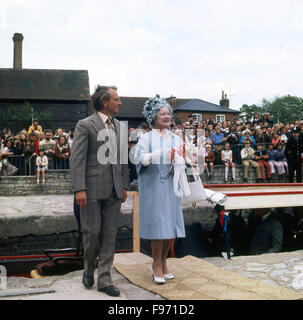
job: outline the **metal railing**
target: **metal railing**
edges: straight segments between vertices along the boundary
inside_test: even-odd
[[[10,176],[14,175],[23,176],[27,176],[36,175],[36,156],[25,157],[20,155],[10,155],[0,160],[2,164],[2,171],[0,175],[5,176]],[[54,156],[50,156],[52,157],[48,157],[48,169],[69,169],[69,159],[59,159]]]
[[[2,159],[2,170],[1,175],[4,176],[14,175],[25,176],[36,175],[36,156],[24,157],[20,155],[9,155]],[[59,159],[54,156],[48,156],[48,169],[54,169],[52,170],[61,169],[69,169],[69,159]],[[234,163],[238,164],[242,164],[241,157],[241,150],[244,146],[244,144],[230,144],[230,150],[232,150]],[[221,160],[217,155],[216,159],[215,164],[221,164]],[[268,143],[262,143],[264,149],[267,149]],[[256,149],[256,144],[252,144],[251,147]],[[214,148],[212,149],[216,156],[217,151],[214,151]],[[222,151],[225,145],[221,145]]]
[[[244,149],[244,145],[243,143],[241,144],[230,144],[230,149],[233,153],[233,162],[237,164],[242,164],[241,157],[241,151],[243,147]],[[216,151],[214,147],[213,146],[212,150],[215,154],[216,162],[215,164],[221,164],[221,158],[218,158],[218,155],[220,155],[220,152]],[[251,144],[251,148],[256,149],[257,144],[261,144],[265,150],[266,150],[269,144],[272,144],[270,143],[253,143],[255,144]],[[222,145],[218,145],[222,148],[221,149],[220,151],[224,149],[224,142]],[[216,158],[216,154],[217,152],[217,157]]]

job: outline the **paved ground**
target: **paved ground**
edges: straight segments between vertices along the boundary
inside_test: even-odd
[[[40,234],[62,231],[68,232],[68,228],[77,229],[70,223],[75,223],[72,210],[73,199],[72,195],[54,196],[0,197],[0,234],[8,237],[36,232]],[[221,257],[204,258],[205,260],[217,266],[253,279],[258,279],[272,285],[278,285],[303,292],[303,250],[277,254],[270,254],[259,256],[250,256],[234,257],[230,260],[225,260]],[[7,283],[7,290],[0,290],[0,295],[0,299],[49,299],[53,300],[68,299],[97,299],[104,300],[113,299],[104,294],[97,292],[95,287],[88,291],[81,284],[82,271],[77,271],[64,276],[39,279],[32,279],[9,277]],[[163,298],[143,289],[133,285],[115,270],[112,271],[114,284],[120,288],[121,296],[117,299],[130,300],[157,300]],[[199,208],[187,208],[184,212],[185,219],[203,216],[205,225],[211,225],[216,217],[213,213],[211,207],[202,206]],[[1,297],[4,294],[29,291],[34,289],[53,289],[56,293],[48,293],[7,297]],[[122,207],[121,214],[126,216],[132,212],[132,198],[129,197]]]
[[[267,284],[281,286],[290,289],[294,289],[303,292],[303,250],[298,250],[298,251],[278,253],[266,254],[255,256],[243,256],[233,257],[229,261],[218,257],[205,258],[206,261],[226,270],[234,272],[251,279],[255,279],[260,280]]]
[[[103,293],[97,292],[95,286],[90,290],[85,289],[81,283],[82,271],[78,271],[70,273],[64,276],[49,277],[40,279],[32,279],[9,277],[7,283],[7,290],[0,290],[0,294],[27,292],[34,289],[51,289],[56,291],[51,293],[24,295],[20,295],[8,297],[0,297],[0,299],[29,300],[36,300],[40,299],[53,300],[116,300],[162,300],[163,298],[153,293],[131,284],[126,278],[113,269],[112,274],[114,284],[120,288],[121,294],[120,298],[113,298],[109,297]],[[291,252],[274,254],[269,254],[258,256],[244,256],[234,257],[230,260],[226,260],[220,257],[205,258],[206,261],[224,269],[237,273],[248,278],[260,280],[269,285],[281,286],[286,288],[303,292],[303,250]]]

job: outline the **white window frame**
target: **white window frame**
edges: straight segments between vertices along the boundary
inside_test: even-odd
[[[195,114],[192,114],[193,121],[196,121],[201,122],[202,120],[202,114],[198,113],[193,113]]]
[[[225,114],[216,114],[216,122],[218,122],[223,123],[221,122],[225,121]]]

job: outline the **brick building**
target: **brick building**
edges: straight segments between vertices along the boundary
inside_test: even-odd
[[[86,117],[88,106],[90,99],[88,70],[64,70],[42,69],[22,69],[22,48],[23,34],[15,33],[13,38],[14,42],[14,60],[12,69],[6,68],[0,68],[0,110],[4,111],[13,106],[21,106],[28,102],[35,112],[50,111],[52,120],[51,128],[55,129],[60,127],[67,130],[75,126],[78,120]]]
[[[116,118],[122,121],[128,121],[129,126],[133,126],[136,127],[142,123],[142,122],[146,122],[146,120],[143,115],[143,112],[142,114],[144,103],[150,98],[148,97],[130,97],[122,96],[120,97],[121,99],[122,105],[119,110],[119,112],[116,116]],[[178,99],[177,106],[181,105],[189,101],[189,99]],[[172,102],[168,99],[170,98],[166,99],[170,104]]]
[[[191,99],[183,104],[181,105],[177,105],[177,99],[173,97],[168,99],[174,110],[174,117],[176,121],[184,122],[187,121],[189,116],[192,116],[194,121],[199,121],[203,120],[212,119],[216,122],[221,122],[225,120],[230,120],[233,122],[239,115],[240,111],[234,110],[229,108],[229,101],[222,91],[222,98],[220,101],[220,106],[200,99]]]
[[[216,122],[226,120],[233,120],[238,117],[240,111],[234,110],[229,108],[229,101],[222,91],[222,97],[220,101],[220,106],[200,99],[181,99],[172,96],[166,99],[170,104],[174,111],[174,117],[176,121],[184,122],[188,120],[188,116],[192,115],[194,119],[199,121],[203,120],[212,119]],[[145,119],[142,112],[145,101],[149,99],[148,97],[128,97],[122,96],[121,99],[122,105],[116,117],[120,120],[128,121],[130,126],[136,126],[145,121]]]

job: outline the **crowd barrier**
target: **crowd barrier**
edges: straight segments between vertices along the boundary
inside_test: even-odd
[[[230,144],[230,150],[232,150],[233,154],[233,162],[237,164],[242,164],[241,157],[241,151],[243,147],[244,149],[244,145],[243,143],[241,144]],[[219,165],[222,164],[221,161],[220,154],[221,152],[224,148],[224,144],[220,145],[213,145],[212,151],[215,153],[215,164]],[[257,144],[261,144],[265,150],[266,150],[269,144],[270,143],[259,143]],[[251,148],[256,149],[257,143],[253,143],[255,144],[251,144]]]
[[[28,176],[36,174],[36,156],[24,157],[20,155],[11,155],[6,157],[6,159],[2,159],[2,175],[7,176],[13,175]],[[48,169],[69,169],[69,159],[59,159],[54,156],[50,156],[52,157],[48,157]],[[241,149],[245,146],[242,144],[236,144],[234,145],[230,144],[230,148],[233,153],[233,159],[236,164],[241,164]],[[219,152],[215,150],[215,145],[212,150],[213,150],[217,156],[215,164],[221,164],[220,155],[220,150]],[[263,148],[267,148],[269,143],[263,143]],[[256,149],[256,144],[252,144],[251,147]],[[219,149],[223,150],[224,146],[221,144]]]
[[[13,175],[26,176],[36,175],[36,156],[24,157],[20,155],[10,155],[2,159],[2,171],[1,176],[11,176]],[[48,169],[69,169],[69,159],[59,159],[53,156],[54,157],[48,157]]]

